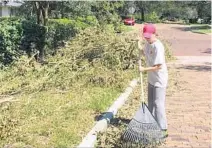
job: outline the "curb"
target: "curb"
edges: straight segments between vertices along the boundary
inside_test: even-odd
[[[103,131],[107,129],[108,124],[113,117],[117,114],[119,108],[122,107],[135,87],[138,83],[137,84],[138,80],[137,79],[133,79],[130,83],[128,87],[125,89],[124,93],[121,94],[108,110],[103,116],[95,125],[82,141],[77,147],[78,148],[94,148],[97,139],[97,135],[98,133]]]

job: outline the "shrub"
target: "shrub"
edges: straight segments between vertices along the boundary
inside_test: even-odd
[[[25,20],[19,19],[21,18],[11,17],[12,18],[6,17],[0,18],[0,56],[0,61],[3,65],[11,63],[14,59],[18,58],[18,56],[23,54],[24,51],[28,56],[32,56],[38,51],[42,54],[51,54],[55,52],[57,48],[66,45],[63,43],[74,37],[79,31],[84,29],[90,26],[95,26],[99,24],[95,16],[88,16],[86,17],[78,17],[73,20],[69,19],[50,19],[48,25],[48,26],[37,25],[35,19]],[[19,52],[23,52],[20,55]]]
[[[63,42],[68,40],[76,35],[77,31],[75,28],[74,23],[72,20],[66,19],[53,19],[49,20],[49,22],[50,25],[48,27],[47,37],[46,41],[48,49],[56,49],[58,47],[63,45]]]
[[[145,18],[146,21],[149,22],[157,23],[160,22],[160,19],[156,12],[153,11],[153,12],[146,15]]]
[[[22,24],[23,34],[21,42],[21,49],[25,51],[30,57],[32,53],[36,52],[35,48],[36,49],[39,51],[41,51],[45,46],[46,40],[45,42],[46,36],[47,28],[43,26],[37,24],[31,21],[25,20],[21,22],[23,23]]]
[[[55,53],[57,48],[65,45],[65,43],[64,42],[69,40],[75,36],[79,31],[84,29],[91,25],[92,24],[88,24],[89,20],[94,19],[91,17],[85,18],[79,17],[75,19],[77,20],[63,19],[50,19],[47,26],[46,27],[38,25],[34,22],[28,21],[23,21],[22,24],[24,32],[22,40],[22,49],[23,49],[29,54],[27,55],[31,55],[36,52],[35,48],[36,49],[40,51],[43,48],[47,49],[45,50],[45,54],[51,54]]]
[[[20,55],[19,51],[19,47],[22,34],[22,30],[20,22],[21,21],[15,18],[1,18],[0,21],[0,60],[1,64],[5,64],[3,65],[9,64]]]
[[[4,22],[4,23],[8,24],[15,23],[19,22],[21,19],[22,18],[16,17],[0,17],[0,23]]]

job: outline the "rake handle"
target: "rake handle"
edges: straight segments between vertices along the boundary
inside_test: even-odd
[[[141,91],[140,98],[142,102],[143,105],[145,102],[144,98],[144,94],[143,81],[143,76],[141,71],[140,73],[140,86],[141,84],[140,88],[141,86]],[[137,41],[139,53],[139,57],[140,59],[141,57],[140,58],[141,54],[140,56],[140,51],[142,48],[140,42],[140,36]],[[141,60],[141,59],[140,60],[139,66],[141,66],[142,65]]]
[[[140,74],[140,81],[141,93],[140,98],[143,104],[145,102],[144,97],[144,93],[143,80],[143,75],[141,71]]]

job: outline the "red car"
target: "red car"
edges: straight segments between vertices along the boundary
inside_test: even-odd
[[[134,25],[135,24],[135,20],[132,18],[128,18],[124,19],[124,24],[127,25]]]

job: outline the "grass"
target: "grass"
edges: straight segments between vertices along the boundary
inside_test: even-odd
[[[200,29],[196,30],[192,30],[192,32],[197,33],[203,34],[207,34],[211,33],[211,29]]]
[[[197,33],[204,34],[211,33],[211,26],[210,26],[206,24],[197,24],[199,25],[195,24],[192,24],[190,28],[192,32]]]
[[[0,142],[1,143],[1,147],[5,144],[13,143],[13,145],[19,144],[21,148],[25,145],[30,145],[38,148],[55,146],[53,147],[70,147],[75,146],[81,140],[81,136],[83,136],[90,130],[94,123],[94,116],[99,114],[99,112],[103,112],[113,101],[117,97],[121,90],[115,88],[105,87],[86,87],[80,86],[80,88],[72,88],[72,90],[62,93],[57,92],[52,90],[40,92],[33,94],[24,94],[16,96],[17,101],[9,106],[9,110],[3,110],[3,115],[2,113],[1,118],[6,118],[9,116],[14,120],[11,124],[11,128],[6,131]],[[13,128],[13,124],[17,124],[14,130]]]
[[[136,29],[134,28],[136,27],[132,26],[123,25],[122,29],[126,32],[133,31]]]
[[[94,121],[95,116],[106,110],[110,105],[118,96],[121,93],[122,89],[113,87],[108,87],[92,86],[88,87],[82,83],[78,83],[80,84],[73,86],[70,90],[66,91],[61,91],[54,89],[32,93],[23,93],[15,96],[16,102],[11,103],[7,103],[1,104],[1,113],[0,117],[5,123],[7,127],[2,130],[1,133],[0,147],[10,144],[17,147],[22,147],[26,145],[30,145],[37,148],[50,147],[52,146],[60,148],[63,147],[71,147],[75,146],[80,142],[82,137],[91,129],[94,124],[95,120]],[[127,81],[134,77],[133,73],[129,71],[125,73],[125,77]]]
[[[136,29],[134,28],[136,27],[132,26],[121,24],[117,30],[119,32],[120,30],[123,34],[124,31],[124,33],[133,31]],[[110,24],[106,26],[107,30],[109,30],[113,31],[114,29],[114,28],[113,24]]]

